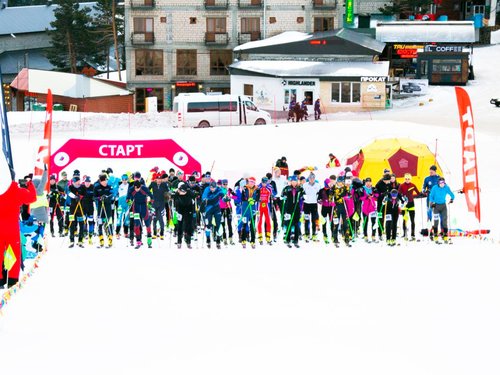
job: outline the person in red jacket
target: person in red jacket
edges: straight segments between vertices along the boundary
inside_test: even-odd
[[[16,182],[6,177],[8,172],[10,176],[9,168],[3,153],[0,157],[0,169],[2,177],[0,180],[0,205],[2,208],[2,213],[0,216],[0,263],[3,272],[0,275],[0,288],[4,287],[6,283],[6,273],[3,269],[4,261],[4,254],[10,245],[16,258],[16,260],[8,274],[8,282],[7,287],[15,285],[19,279],[21,260],[21,248],[19,216],[21,206],[36,202],[36,190],[31,180],[23,181],[22,187]]]
[[[410,219],[411,232],[411,236],[410,240],[415,242],[415,207],[414,198],[420,195],[420,193],[416,185],[411,182],[412,176],[407,172],[404,176],[404,181],[399,187],[399,192],[402,196],[407,198],[407,203],[402,213],[404,218],[405,218],[407,212]],[[407,220],[408,219],[403,219],[403,238],[407,239]]]
[[[273,203],[274,192],[268,178],[267,177],[263,177],[257,191],[258,213],[259,213],[258,226],[258,240],[261,246],[263,243],[262,224],[265,220],[265,230],[266,242],[270,245],[272,244],[271,239],[271,221],[270,214],[272,201]]]

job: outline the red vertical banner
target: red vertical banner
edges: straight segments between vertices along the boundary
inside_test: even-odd
[[[463,175],[463,191],[465,195],[469,212],[474,212],[479,222],[481,217],[480,212],[480,202],[478,176],[477,165],[474,122],[471,103],[468,94],[463,88],[455,87],[461,127],[462,141],[462,157],[463,163],[462,167]]]
[[[45,163],[49,169],[50,167],[51,148],[52,130],[53,100],[51,90],[49,89],[47,94],[46,105],[46,113],[44,133],[44,137],[42,143],[39,148],[37,158],[35,163],[35,167],[34,176],[41,176],[44,168]],[[47,172],[50,173],[50,171]]]

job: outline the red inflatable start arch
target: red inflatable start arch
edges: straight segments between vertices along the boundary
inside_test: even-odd
[[[201,164],[190,155],[190,154],[171,139],[155,140],[94,140],[70,139],[60,148],[56,151],[52,153],[50,171],[55,174],[59,175],[62,170],[66,168],[78,158],[132,159],[145,158],[165,158],[175,165],[187,175],[191,175],[195,171],[201,173]]]

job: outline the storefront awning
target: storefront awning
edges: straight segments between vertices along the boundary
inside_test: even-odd
[[[474,23],[471,21],[452,21],[448,22],[440,21],[396,21],[392,22],[383,22],[378,24],[376,28],[376,40],[387,43],[475,43],[475,34]]]
[[[330,77],[352,77],[375,76],[385,77],[389,75],[389,61],[369,62],[322,62],[300,61],[241,61],[231,64],[229,67],[231,74],[240,75],[254,75],[276,77],[282,78],[293,77],[313,78],[326,79]]]

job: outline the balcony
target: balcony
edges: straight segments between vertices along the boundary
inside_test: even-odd
[[[238,8],[241,9],[248,9],[252,10],[255,9],[259,9],[263,8],[263,0],[238,0]]]
[[[205,9],[208,10],[227,10],[228,8],[228,4],[229,0],[204,0]]]
[[[132,45],[153,45],[155,40],[154,33],[155,32],[144,32],[142,33],[132,33],[131,36],[131,41]]]
[[[214,45],[218,46],[222,45],[226,45],[229,43],[229,39],[228,34],[227,32],[221,33],[223,32],[216,32],[218,33],[212,32],[206,32],[205,35],[205,45],[210,46]]]
[[[312,0],[313,9],[322,10],[335,10],[337,7],[337,0]]]
[[[238,43],[239,45],[252,41],[260,40],[261,38],[261,32],[259,31],[256,31],[252,32],[244,32],[238,33]]]
[[[130,0],[130,7],[133,9],[153,9],[155,6],[155,0]]]

